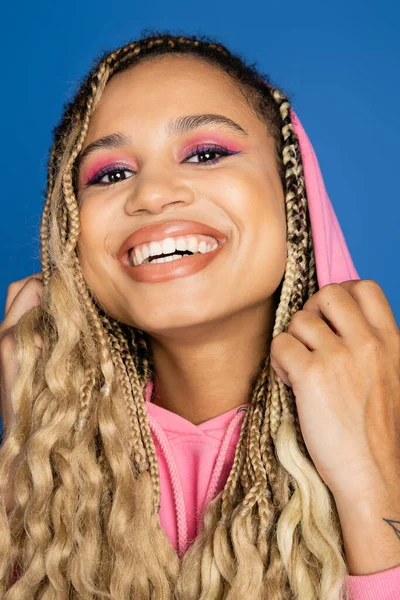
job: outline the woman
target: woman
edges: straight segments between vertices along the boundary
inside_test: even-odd
[[[377,282],[359,280],[325,189],[312,147],[285,94],[252,67],[211,39],[157,35],[138,40],[100,57],[55,128],[48,170],[48,192],[41,225],[42,273],[10,286],[2,332],[4,390],[2,400],[6,438],[0,451],[0,484],[5,503],[0,525],[0,587],[3,598],[218,599],[336,599],[345,597],[387,599],[400,590],[400,555],[395,523],[400,517],[398,474],[399,464],[399,331],[387,300]],[[9,358],[4,360],[5,348],[15,349],[21,369]],[[383,559],[371,544],[371,540],[386,547]]]

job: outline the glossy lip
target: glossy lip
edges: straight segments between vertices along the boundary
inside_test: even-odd
[[[211,236],[217,239],[220,248],[227,240],[227,236],[220,231],[204,223],[195,221],[175,220],[171,220],[145,226],[139,229],[129,236],[123,243],[117,254],[117,258],[123,266],[130,266],[128,254],[131,249],[143,243],[149,243],[153,241],[159,241],[168,237],[184,236],[194,234],[202,234]]]

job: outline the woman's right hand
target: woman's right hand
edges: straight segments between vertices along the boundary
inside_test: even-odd
[[[13,414],[11,397],[11,393],[18,369],[18,365],[15,350],[16,346],[15,337],[16,326],[20,318],[30,309],[40,304],[43,290],[43,286],[41,272],[14,282],[9,285],[6,299],[4,320],[0,324],[0,408],[3,430],[3,443],[7,436],[11,426]],[[13,503],[10,486],[22,457],[17,457],[12,466],[5,500],[7,513],[11,509]],[[34,334],[34,339],[37,352],[41,353],[42,341],[38,334]]]

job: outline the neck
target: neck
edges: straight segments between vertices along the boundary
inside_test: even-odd
[[[275,300],[271,298],[269,303],[235,315],[221,323],[198,326],[182,334],[167,337],[163,336],[152,337],[150,343],[153,354],[155,377],[152,402],[179,415],[197,425],[250,401],[249,394],[252,379],[257,373],[261,362],[269,351],[276,308]]]

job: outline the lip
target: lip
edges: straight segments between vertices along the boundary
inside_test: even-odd
[[[123,243],[117,254],[117,258],[123,265],[127,265],[127,257],[128,253],[132,248],[144,243],[159,241],[167,237],[171,237],[184,236],[194,234],[200,234],[209,235],[217,239],[219,245],[224,244],[227,239],[226,235],[220,231],[204,223],[195,221],[175,220],[170,220],[151,225],[145,226],[139,229],[129,236]]]
[[[145,263],[137,266],[125,265],[124,270],[129,277],[135,281],[142,283],[147,283],[151,284],[165,282],[179,278],[193,276],[202,270],[215,260],[218,255],[224,250],[225,243],[217,247],[215,250],[204,253],[200,253],[189,256],[184,256],[179,259],[165,263]]]

